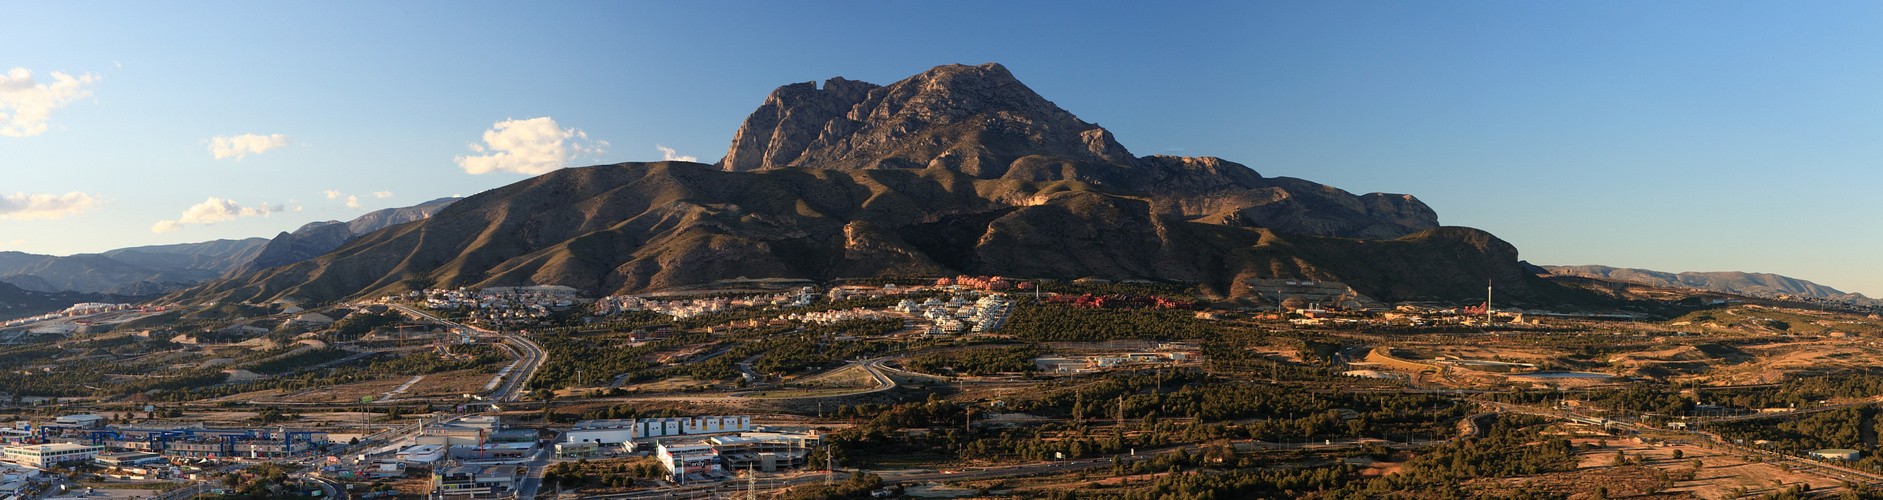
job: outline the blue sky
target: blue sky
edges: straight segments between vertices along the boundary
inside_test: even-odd
[[[1352,191],[1411,193],[1438,210],[1442,223],[1483,228],[1515,244],[1533,264],[1609,264],[1672,271],[1736,270],[1778,273],[1883,296],[1883,266],[1871,253],[1883,245],[1883,168],[1883,3],[1513,2],[937,3],[898,2],[288,3],[11,2],[0,20],[0,144],[0,249],[65,255],[128,246],[271,235],[303,224],[502,186],[545,168],[663,159],[662,146],[709,163],[721,157],[738,123],[776,86],[837,76],[885,84],[940,64],[1001,62],[1037,91],[1088,121],[1106,126],[1135,153],[1223,157],[1268,175],[1306,178]],[[562,147],[511,150],[508,158],[479,159],[514,144],[556,139]],[[483,136],[508,121],[491,143]]]

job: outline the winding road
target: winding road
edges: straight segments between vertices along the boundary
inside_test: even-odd
[[[415,318],[439,324],[462,331],[468,331],[503,336],[506,342],[515,347],[521,356],[520,364],[508,373],[490,397],[498,401],[514,401],[520,399],[526,391],[527,383],[547,360],[546,352],[537,344],[525,337],[519,335],[475,327],[443,319],[411,307],[398,304],[385,304]]]

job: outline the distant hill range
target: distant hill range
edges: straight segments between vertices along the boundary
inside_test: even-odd
[[[87,302],[128,303],[139,302],[156,298],[153,296],[131,296],[112,294],[84,293],[68,291],[48,292],[25,290],[10,283],[0,282],[0,321],[26,317],[62,310],[74,304]]]
[[[815,279],[969,274],[1062,279],[1091,277],[1197,283],[1209,295],[1250,298],[1247,280],[1276,278],[1341,281],[1381,301],[1477,301],[1487,281],[1495,282],[1501,300],[1558,304],[1578,294],[1538,277],[1517,261],[1517,249],[1482,230],[1439,226],[1436,213],[1410,194],[1356,194],[1301,179],[1263,176],[1243,165],[1210,157],[1134,156],[1105,129],[1081,120],[1026,87],[998,64],[942,66],[886,86],[840,79],[781,86],[743,123],[723,159],[712,165],[687,162],[630,163],[563,169],[471,196],[426,218],[369,233],[318,257],[216,280],[166,297],[171,303],[321,301],[375,296],[423,287],[567,285],[593,295],[678,289],[745,277]]]
[[[360,236],[386,227],[429,217],[440,209],[460,199],[456,197],[447,197],[426,202],[415,206],[385,209],[371,212],[347,222],[327,221],[309,223],[292,232],[282,232],[268,242],[253,258],[232,270],[229,275],[236,276],[271,267],[291,264],[323,255]]]
[[[161,294],[218,277],[254,257],[269,240],[262,238],[250,238],[241,240],[219,240],[197,243],[123,248],[95,254],[78,254],[64,257],[13,252],[0,252],[0,280],[28,291],[45,292],[73,291],[83,293],[107,293],[125,295]]]
[[[1809,281],[1768,273],[1724,272],[1688,272],[1676,273],[1630,268],[1620,268],[1597,265],[1574,266],[1539,266],[1551,274],[1605,279],[1639,283],[1657,286],[1693,288],[1758,297],[1777,298],[1786,296],[1824,299],[1866,306],[1883,306],[1883,302],[1857,293],[1847,293]]]
[[[360,235],[391,225],[424,218],[458,198],[444,198],[415,206],[374,211],[348,222],[331,221],[311,223],[291,233],[284,232],[272,239],[258,238],[124,248],[100,253],[56,256],[0,251],[0,283],[6,283],[25,291],[51,293],[71,291],[83,294],[110,294],[122,296],[159,295],[176,291],[226,275],[238,275],[261,268],[293,263],[323,254]]]

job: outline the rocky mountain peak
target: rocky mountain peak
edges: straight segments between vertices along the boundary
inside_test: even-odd
[[[819,89],[811,82],[788,85],[775,90],[741,126],[719,167],[732,172],[791,167],[851,169],[876,168],[947,168],[983,178],[998,178],[1006,174],[1016,160],[1029,156],[1057,157],[1082,162],[1134,165],[1137,160],[1104,129],[1081,120],[1030,89],[999,64],[941,66],[884,87],[835,77]]]

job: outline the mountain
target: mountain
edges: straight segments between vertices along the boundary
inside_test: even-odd
[[[1859,293],[1847,293],[1808,281],[1769,273],[1723,272],[1692,272],[1672,273],[1652,270],[1592,265],[1574,266],[1540,266],[1552,274],[1559,275],[1599,278],[1640,283],[1658,286],[1694,288],[1761,297],[1788,295],[1843,301],[1866,305],[1883,305]]]
[[[69,291],[49,292],[26,290],[7,282],[0,282],[0,321],[27,317],[62,310],[74,304],[86,302],[129,303],[139,302],[153,298],[152,296],[132,296],[111,294],[82,293]]]
[[[1512,246],[1480,230],[1437,226],[1437,215],[1411,195],[1359,195],[1300,179],[1264,177],[1244,166],[1215,158],[1134,157],[1104,129],[1085,123],[1024,87],[1003,67],[991,65],[943,66],[885,87],[840,79],[781,87],[741,126],[725,159],[714,166],[687,162],[630,163],[563,169],[462,199],[425,218],[363,235],[318,258],[219,280],[164,298],[169,302],[327,300],[373,296],[427,286],[567,285],[593,295],[673,289],[739,278],[810,278],[976,274],[1065,279],[1087,277],[1195,282],[1213,295],[1248,296],[1250,278],[1340,280],[1379,300],[1478,301],[1487,279],[1512,303],[1553,303],[1569,292],[1525,270]]]
[[[854,169],[947,169],[981,179],[1004,179],[1040,182],[1071,180],[1149,196],[1158,216],[1274,229],[1293,233],[1366,238],[1393,238],[1438,226],[1436,213],[1412,196],[1376,193],[1357,196],[1332,187],[1294,178],[1265,178],[1245,166],[1219,159],[1160,156],[1135,157],[1104,128],[1083,121],[1032,91],[999,64],[942,66],[885,87],[833,77],[820,90],[813,81],[777,88],[740,127],[719,167],[736,172],[785,168]]]
[[[447,197],[408,207],[392,208],[373,211],[347,222],[327,221],[309,223],[294,231],[281,233],[271,240],[252,258],[228,272],[227,276],[238,276],[267,268],[290,264],[313,258],[331,251],[359,236],[393,225],[426,218],[461,198]]]
[[[0,280],[27,290],[46,292],[68,291],[130,295],[158,294],[176,290],[220,276],[253,257],[267,241],[261,237],[239,240],[219,240],[197,243],[123,248],[96,254],[80,254],[63,257],[15,252],[0,252]]]
[[[258,269],[296,262],[323,254],[358,236],[392,225],[424,218],[459,198],[433,200],[416,206],[378,210],[344,223],[336,221],[310,223],[292,233],[282,233],[274,239],[255,238],[122,248],[94,254],[78,254],[64,257],[16,252],[0,252],[0,283],[8,283],[25,291],[99,293],[129,296],[162,295],[220,277],[244,274]]]

